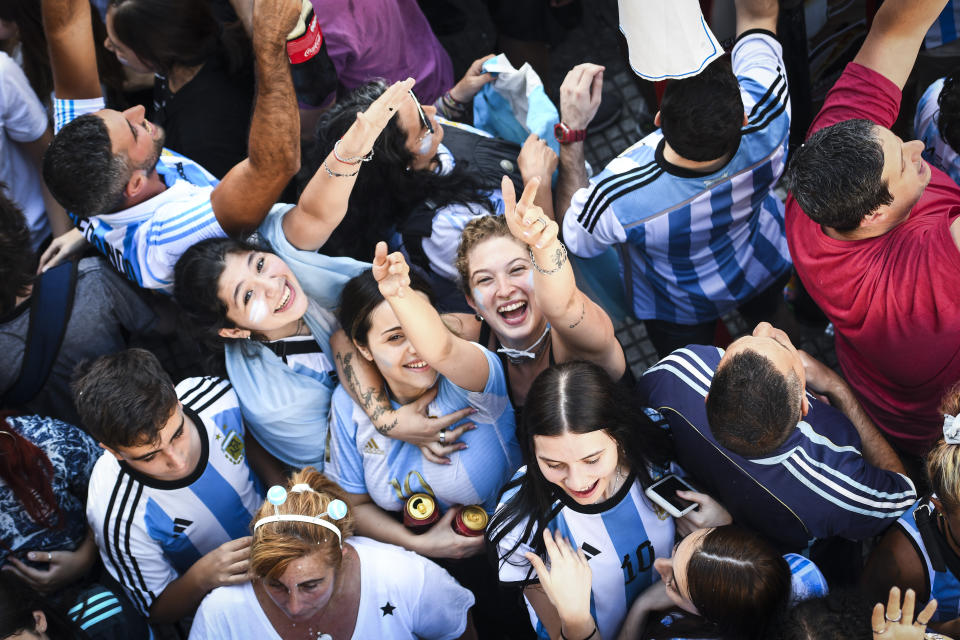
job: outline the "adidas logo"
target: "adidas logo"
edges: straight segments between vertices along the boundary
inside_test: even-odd
[[[173,522],[174,526],[173,525],[174,534],[178,535],[184,532],[193,522],[193,521],[188,520],[180,518],[175,518]]]
[[[581,548],[588,560],[592,559],[592,558],[601,553],[601,551],[593,546],[586,542],[581,543]]]
[[[368,441],[363,448],[363,453],[371,455],[384,455],[384,451],[380,448],[372,437]]]

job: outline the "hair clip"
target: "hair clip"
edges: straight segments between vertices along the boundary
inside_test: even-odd
[[[956,445],[960,444],[960,419],[959,421],[960,415],[955,416],[944,414],[943,435],[946,443],[952,445]]]
[[[274,522],[283,522],[287,521],[311,523],[328,529],[336,533],[339,543],[342,549],[342,535],[340,529],[330,522],[321,518],[325,517],[335,521],[342,519],[346,516],[348,509],[346,503],[338,499],[332,500],[328,505],[326,512],[313,516],[308,516],[296,514],[280,514],[278,507],[285,503],[288,496],[287,492],[282,486],[274,485],[267,491],[267,501],[273,505],[274,515],[262,518],[255,523],[253,528],[255,532],[260,526]],[[318,493],[308,485],[301,482],[291,487],[291,492],[300,493],[308,491]]]

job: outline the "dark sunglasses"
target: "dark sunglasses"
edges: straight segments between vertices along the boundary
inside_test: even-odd
[[[415,104],[423,127],[425,127],[430,134],[434,134],[434,130],[421,105],[414,92],[410,89],[409,93]]]

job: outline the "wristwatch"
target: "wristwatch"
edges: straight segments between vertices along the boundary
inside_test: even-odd
[[[572,129],[562,122],[558,122],[554,127],[554,131],[555,139],[561,144],[566,144],[585,140],[586,134],[586,129]]]

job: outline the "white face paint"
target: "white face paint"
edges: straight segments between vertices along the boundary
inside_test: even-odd
[[[424,155],[430,152],[433,144],[433,134],[428,132],[424,136],[420,143],[419,152],[420,155]]]
[[[259,324],[261,322],[268,316],[268,309],[266,304],[262,299],[258,298],[251,303],[248,314],[248,320],[253,325]]]
[[[473,287],[473,297],[475,304],[485,313],[486,309],[482,302],[482,295],[478,287]]]

